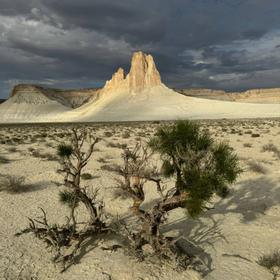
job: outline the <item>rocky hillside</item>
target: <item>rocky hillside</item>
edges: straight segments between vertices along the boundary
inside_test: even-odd
[[[253,89],[242,92],[227,92],[222,90],[202,89],[173,89],[177,92],[187,96],[218,100],[231,101],[241,102],[254,103],[261,103],[265,104],[272,103],[280,103],[280,88],[273,88],[269,89]]]
[[[15,86],[11,93],[11,97],[18,103],[22,102],[30,104],[39,104],[46,103],[49,99],[56,101],[65,106],[72,108],[76,108],[87,102],[92,98],[98,98],[99,89],[89,89],[67,90],[47,88],[41,86],[24,84],[20,84]]]

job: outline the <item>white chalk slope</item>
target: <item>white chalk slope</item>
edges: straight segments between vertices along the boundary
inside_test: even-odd
[[[44,95],[40,93],[29,93],[20,93],[8,99],[8,100],[1,104],[0,109],[0,121],[1,123],[40,122],[56,122],[60,119],[58,117],[62,115],[70,109],[57,102],[48,98]]]
[[[172,120],[188,118],[199,119],[239,118],[277,117],[280,117],[280,104],[254,104],[225,101],[210,100],[184,96],[162,85],[161,85],[136,94],[132,94],[127,92],[111,92],[106,94],[97,101],[87,104],[67,114],[72,116],[68,119],[84,121],[112,121],[167,120]]]
[[[105,93],[101,98],[92,101],[74,110],[68,108],[55,101],[51,100],[44,96],[39,97],[40,102],[33,103],[34,100],[38,100],[38,96],[28,97],[28,100],[19,102],[16,95],[0,105],[0,122],[71,122],[120,121],[137,121],[160,120],[172,120],[189,118],[196,119],[242,118],[255,118],[280,117],[280,104],[260,104],[242,103],[226,101],[210,100],[199,98],[184,96],[162,85],[160,85],[141,92],[136,94],[120,91]],[[32,100],[32,103],[27,101]]]

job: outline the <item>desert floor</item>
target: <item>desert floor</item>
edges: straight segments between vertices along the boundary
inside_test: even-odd
[[[62,187],[63,177],[56,172],[59,166],[56,156],[56,147],[69,139],[69,125],[42,125],[0,126],[0,173],[1,177],[0,194],[0,279],[111,279],[115,280],[136,279],[201,279],[200,275],[191,269],[183,272],[175,271],[167,265],[160,266],[158,263],[140,262],[124,253],[122,248],[113,252],[101,249],[101,245],[106,247],[117,242],[113,239],[104,239],[98,247],[93,241],[89,241],[84,248],[77,263],[61,275],[51,261],[52,254],[41,241],[30,234],[14,237],[15,233],[27,227],[28,223],[27,217],[35,217],[40,214],[39,207],[45,208],[50,222],[64,222],[69,209],[59,202],[58,194]],[[220,280],[246,280],[258,280],[273,279],[272,274],[257,263],[259,257],[280,248],[280,119],[266,119],[264,120],[221,120],[201,121],[203,128],[208,130],[217,140],[228,141],[238,154],[244,171],[233,186],[229,196],[222,200],[215,197],[209,210],[198,219],[191,220],[182,209],[170,212],[168,221],[161,230],[166,234],[182,234],[195,243],[197,247],[204,250],[203,258],[207,260],[208,270],[203,279]],[[93,175],[92,179],[83,181],[85,185],[99,189],[99,196],[104,199],[106,211],[112,215],[123,217],[129,214],[132,201],[117,195],[115,187],[117,175],[114,171],[114,166],[121,163],[122,148],[126,145],[130,147],[138,141],[145,142],[154,132],[159,123],[155,122],[145,123],[115,124],[86,124],[93,134],[101,138],[90,162],[84,171]],[[147,189],[147,203],[153,200],[154,192]],[[17,180],[7,185],[7,175]]]

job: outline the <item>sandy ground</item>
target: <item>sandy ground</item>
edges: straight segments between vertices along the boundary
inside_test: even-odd
[[[280,156],[277,152],[280,147],[280,120],[238,120],[202,121],[204,128],[209,130],[213,136],[220,140],[228,141],[238,154],[244,171],[237,183],[233,186],[229,197],[223,200],[214,197],[212,204],[213,208],[196,220],[188,218],[184,210],[179,209],[170,213],[168,221],[162,229],[165,234],[181,234],[194,242],[197,247],[204,250],[203,256],[207,261],[209,268],[204,278],[214,280],[259,280],[272,279],[272,275],[264,268],[257,264],[258,258],[280,247]],[[196,272],[190,269],[184,272],[176,272],[167,265],[161,266],[147,262],[137,262],[134,258],[126,255],[121,248],[115,252],[104,251],[92,241],[86,245],[77,264],[62,274],[50,261],[52,255],[50,249],[45,250],[45,245],[31,235],[15,237],[14,234],[28,225],[27,217],[39,216],[39,207],[44,207],[51,222],[64,222],[69,209],[58,201],[58,194],[61,189],[62,178],[56,171],[60,164],[51,158],[58,144],[67,140],[67,127],[56,125],[37,126],[33,125],[0,127],[0,175],[25,176],[25,192],[12,193],[5,191],[0,191],[0,279],[112,279],[116,280],[153,279],[202,279]],[[122,216],[128,215],[132,201],[115,196],[116,174],[106,167],[120,163],[121,148],[120,144],[131,146],[138,141],[144,141],[151,136],[158,125],[157,123],[130,123],[132,124],[89,125],[96,135],[103,139],[96,147],[93,157],[85,171],[93,175],[94,179],[83,181],[86,185],[100,188],[99,196],[104,199],[107,213]],[[263,146],[270,143],[276,145],[276,152],[263,151]],[[112,244],[117,241],[107,239],[100,243],[105,246]]]

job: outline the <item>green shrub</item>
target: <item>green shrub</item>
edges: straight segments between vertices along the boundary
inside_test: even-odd
[[[58,156],[63,158],[64,157],[70,157],[73,152],[73,149],[71,145],[64,144],[60,144],[57,149],[57,154]]]
[[[149,141],[149,145],[154,151],[159,153],[163,161],[162,168],[162,173],[167,177],[175,176],[176,182],[176,189],[178,194],[185,193],[189,195],[185,205],[188,211],[191,216],[196,216],[205,208],[205,204],[212,196],[215,193],[224,198],[229,193],[228,185],[235,182],[241,170],[239,166],[237,155],[233,151],[231,147],[227,144],[222,142],[218,143],[211,138],[208,132],[201,130],[199,125],[195,122],[189,121],[179,121],[172,125],[166,125],[158,128],[154,138]]]
[[[83,173],[81,176],[82,179],[87,180],[93,179],[93,176],[89,173]]]

